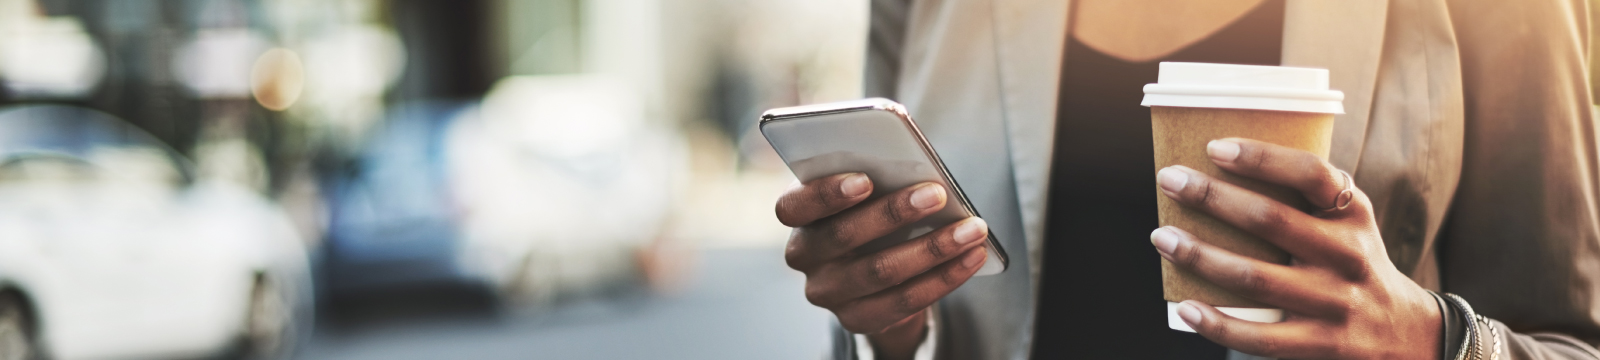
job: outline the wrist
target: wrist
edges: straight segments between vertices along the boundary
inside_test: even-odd
[[[1443,360],[1454,360],[1461,351],[1463,339],[1465,338],[1465,324],[1461,321],[1465,318],[1458,312],[1450,302],[1436,292],[1430,291],[1428,292],[1438,303],[1440,315],[1440,333],[1438,337],[1441,342],[1438,347],[1440,352],[1436,358]]]
[[[1421,356],[1414,358],[1432,360],[1442,359],[1447,356],[1445,350],[1444,341],[1447,337],[1445,316],[1447,317],[1446,305],[1431,291],[1418,287],[1420,292],[1415,309],[1423,314],[1420,330],[1423,335],[1420,340],[1426,346],[1422,346]]]
[[[882,332],[867,335],[877,359],[897,360],[902,359],[913,359],[915,353],[928,331],[927,325],[928,309],[922,311],[887,328]]]

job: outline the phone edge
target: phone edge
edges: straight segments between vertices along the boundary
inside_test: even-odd
[[[941,157],[922,133],[904,106],[896,102],[889,101],[890,106],[887,110],[895,113],[910,130],[927,156],[931,158],[941,176],[949,183],[966,210],[975,217],[982,217],[962,188],[947,168]],[[986,231],[986,240],[997,252],[996,256],[1001,262],[1000,271],[994,274],[1002,273],[1008,270],[1010,261],[1008,253],[991,231]]]

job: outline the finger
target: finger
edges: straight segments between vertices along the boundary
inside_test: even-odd
[[[1332,279],[1324,279],[1316,273],[1261,261],[1240,255],[1195,239],[1192,235],[1178,228],[1169,226],[1156,229],[1151,235],[1151,241],[1163,258],[1182,269],[1188,270],[1224,288],[1240,295],[1282,308],[1304,313],[1324,313],[1338,308],[1343,302],[1340,297],[1327,291],[1332,286],[1323,286]]]
[[[947,262],[926,273],[917,276],[899,285],[858,300],[835,310],[843,327],[851,332],[860,333],[877,333],[885,328],[921,311],[948,294],[969,279],[985,262],[986,250],[980,247],[966,252],[955,261]]]
[[[946,202],[946,193],[943,187],[935,183],[921,183],[900,190],[881,198],[866,202],[824,219],[796,229],[790,240],[786,253],[790,266],[797,269],[805,269],[816,263],[837,258],[874,239],[884,236],[943,208]]]
[[[1297,258],[1310,261],[1332,261],[1343,263],[1353,259],[1359,259],[1359,255],[1352,246],[1331,238],[1323,231],[1324,221],[1265,196],[1210,177],[1192,169],[1179,165],[1161,169],[1157,175],[1158,184],[1164,194],[1185,206],[1201,210],[1225,222],[1264,239],[1282,248]]]
[[[808,277],[806,296],[813,304],[824,307],[845,302],[855,298],[868,295],[899,284],[938,265],[946,262],[974,247],[980,246],[987,233],[986,222],[976,217],[971,217],[904,243],[830,267],[825,267]]]
[[[873,189],[873,185],[866,175],[861,173],[844,173],[812,180],[790,188],[778,199],[776,206],[776,214],[780,222],[789,227],[803,226],[822,218],[832,215],[857,204],[866,199]]]
[[[1317,209],[1330,208],[1341,202],[1348,203],[1353,199],[1341,197],[1341,193],[1348,185],[1354,192],[1354,184],[1347,184],[1347,178],[1334,166],[1311,152],[1254,140],[1238,138],[1228,138],[1211,141],[1207,146],[1207,152],[1216,165],[1232,173],[1296,189]]]
[[[1212,341],[1231,349],[1254,355],[1272,358],[1320,358],[1337,353],[1337,340],[1330,336],[1322,336],[1322,329],[1312,322],[1292,321],[1276,323],[1261,323],[1235,318],[1199,301],[1189,300],[1179,304],[1177,311],[1180,317],[1199,334]]]

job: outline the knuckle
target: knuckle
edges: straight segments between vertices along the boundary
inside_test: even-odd
[[[1217,193],[1217,187],[1212,180],[1206,179],[1208,180],[1199,180],[1197,185],[1195,203],[1208,207],[1216,207],[1218,199]]]
[[[815,205],[821,208],[831,208],[840,201],[844,197],[836,180],[826,182],[828,186],[829,190],[816,189],[822,185],[826,185],[821,182],[807,187],[810,188],[811,200]]]
[[[1290,228],[1293,224],[1294,220],[1287,211],[1288,210],[1275,206],[1258,206],[1256,210],[1253,212],[1252,221],[1259,229],[1271,234],[1280,234]]]
[[[903,291],[896,295],[894,299],[893,306],[894,313],[901,314],[910,314],[921,310],[921,302],[922,296],[916,291],[909,290]]]
[[[788,204],[784,200],[780,199],[775,206],[774,213],[779,222],[788,227],[794,228],[805,225],[803,222],[798,219],[789,208]]]
[[[820,224],[815,224],[806,228],[811,236],[809,240],[821,242],[837,249],[844,249],[849,248],[853,241],[850,235],[853,233],[853,227],[848,221],[830,221]]]
[[[791,246],[790,250],[786,251],[785,258],[786,265],[790,268],[796,270],[802,270],[805,264],[804,256],[802,255]]]
[[[1331,341],[1318,341],[1308,346],[1317,354],[1329,354],[1335,358],[1345,359],[1360,358],[1362,354],[1355,353],[1351,348],[1346,347],[1339,343]],[[1329,339],[1337,337],[1322,336],[1318,339]]]
[[[1275,356],[1282,353],[1284,348],[1284,345],[1280,339],[1273,337],[1258,337],[1252,341],[1253,345],[1261,355],[1270,356]]]
[[[1305,164],[1301,168],[1314,169],[1316,175],[1319,180],[1328,187],[1336,190],[1343,190],[1345,180],[1342,173],[1336,167],[1329,163],[1318,158],[1313,158],[1304,160]]]
[[[1189,242],[1183,242],[1175,250],[1173,256],[1174,260],[1180,265],[1187,268],[1194,268],[1203,261],[1203,252],[1199,245]]]
[[[774,213],[780,222],[789,227],[797,227],[806,225],[809,220],[804,219],[807,208],[814,207],[807,198],[807,188],[803,186],[797,186],[788,190],[779,197],[774,206]]]
[[[805,296],[808,302],[816,306],[826,308],[832,303],[828,301],[828,294],[821,286],[811,285],[807,285],[805,289]]]
[[[950,234],[944,234],[940,236],[928,236],[925,242],[925,246],[930,257],[934,259],[941,259],[945,258],[947,254],[954,250],[951,241],[941,241],[945,238],[954,236]]]
[[[1271,294],[1273,290],[1260,269],[1254,266],[1242,266],[1238,271],[1238,285],[1248,293],[1255,294]]]
[[[966,277],[964,277],[962,272],[955,268],[948,268],[940,274],[940,279],[942,283],[952,288],[956,287],[964,283]]]
[[[909,194],[905,194],[894,201],[890,202],[882,207],[881,215],[886,222],[890,224],[900,224],[908,221],[915,211],[910,199]]]
[[[1346,300],[1334,303],[1334,308],[1333,319],[1343,321],[1348,319],[1363,310],[1358,304],[1365,303],[1363,300],[1372,298],[1364,289],[1359,286],[1353,285],[1345,285],[1337,292],[1343,296],[1338,299]]]
[[[1208,315],[1201,323],[1197,324],[1196,330],[1203,332],[1209,337],[1217,340],[1218,343],[1229,344],[1238,342],[1233,333],[1233,329],[1227,325],[1220,322]]]
[[[1366,279],[1370,275],[1363,265],[1361,259],[1366,258],[1363,251],[1357,248],[1346,246],[1335,246],[1325,252],[1329,254],[1328,259],[1334,263],[1330,266],[1335,273],[1339,275],[1341,280],[1354,281],[1361,281]]]
[[[1354,283],[1364,283],[1369,281],[1375,276],[1375,272],[1373,268],[1365,264],[1353,264],[1344,268],[1345,279]]]
[[[1353,197],[1347,210],[1361,215],[1360,219],[1371,219],[1374,215],[1372,210],[1373,206],[1370,198],[1361,190],[1352,186]]]
[[[1241,150],[1241,154],[1240,156],[1245,158],[1245,163],[1249,163],[1252,168],[1261,169],[1271,164],[1274,157],[1271,151],[1268,151],[1258,146],[1253,146],[1243,147],[1241,148],[1248,148],[1248,150]]]
[[[801,237],[798,230],[792,232],[789,240],[785,247],[784,256],[786,265],[793,269],[804,272],[810,267],[813,262],[809,254],[804,245],[804,241]]]
[[[881,287],[891,286],[895,284],[895,274],[893,261],[883,256],[876,256],[867,261],[865,278],[872,284]]]

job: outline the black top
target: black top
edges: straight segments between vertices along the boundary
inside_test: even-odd
[[[1284,0],[1269,0],[1217,33],[1163,59],[1134,63],[1110,57],[1069,37],[1059,93],[1057,127],[1048,206],[1048,222],[1034,342],[1035,359],[1223,359],[1227,350],[1195,334],[1171,330],[1167,327],[1158,255],[1149,241],[1149,233],[1158,227],[1157,204],[1150,109],[1141,105],[1143,85],[1157,81],[1159,61],[1174,61],[1265,65],[1280,65]]]

